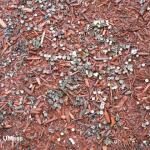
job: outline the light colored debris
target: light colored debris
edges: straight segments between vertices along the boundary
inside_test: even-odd
[[[23,7],[22,10],[29,13],[33,12],[33,10],[29,8]]]
[[[5,22],[0,18],[0,26],[4,28],[8,27],[7,26]]]

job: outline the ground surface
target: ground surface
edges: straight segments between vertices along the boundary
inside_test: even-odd
[[[150,127],[149,123],[150,117],[150,58],[150,2],[142,0],[69,0],[34,0],[30,1],[24,0],[1,0],[0,3],[0,149],[7,150],[15,149],[36,150],[113,150],[147,150],[150,145]]]

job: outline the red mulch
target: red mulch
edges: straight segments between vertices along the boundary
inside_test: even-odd
[[[0,2],[0,149],[5,150],[102,150],[148,150],[150,145],[150,88],[150,18],[150,1],[134,0],[57,0],[53,1],[47,0],[36,0],[32,1],[22,0],[14,0],[12,1],[4,0]],[[93,25],[95,20],[103,20],[110,23],[104,27],[99,27]],[[93,76],[89,77],[86,73],[88,69],[93,72]],[[97,39],[99,35],[105,38],[105,42],[100,43],[101,38]],[[121,51],[119,50],[122,45],[130,46]],[[109,60],[103,61],[94,59],[95,57],[101,59],[109,58]],[[91,62],[90,69],[84,66]],[[104,54],[104,50],[110,50],[108,53]],[[118,52],[113,52],[113,45],[115,50]],[[118,50],[115,46],[120,46]],[[60,56],[65,58],[56,58]],[[111,38],[107,42],[107,38]],[[120,73],[115,72],[120,71]]]

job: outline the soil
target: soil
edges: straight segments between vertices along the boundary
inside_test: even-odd
[[[19,0],[4,0],[0,2],[0,149],[5,150],[92,150],[148,150],[150,146],[150,59],[150,1],[142,0],[53,0]]]

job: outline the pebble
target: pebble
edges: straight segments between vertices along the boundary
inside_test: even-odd
[[[131,54],[133,55],[136,55],[138,50],[134,48],[131,50]]]
[[[75,128],[71,128],[71,131],[74,132],[75,130]]]
[[[64,136],[64,132],[61,132],[60,135],[63,136]]]
[[[94,97],[92,97],[93,102],[96,98]]]
[[[147,110],[150,110],[150,106],[145,106],[146,111]]]
[[[97,91],[93,91],[93,94],[96,95],[97,93]]]
[[[76,51],[73,51],[72,53],[72,57],[77,57],[77,55]]]
[[[91,110],[90,113],[93,114],[94,114],[94,110]]]
[[[149,79],[145,79],[145,82],[148,83],[149,81]]]
[[[141,66],[144,67],[147,65],[144,63],[142,63]]]
[[[48,128],[48,132],[53,134],[54,132],[55,131],[51,128]]]
[[[75,144],[75,141],[71,138],[69,138],[70,143],[73,145]]]
[[[103,110],[100,110],[99,113],[101,115],[103,115],[104,111],[103,113]]]
[[[1,83],[0,86],[2,88],[6,85],[3,83]]]
[[[96,72],[92,74],[95,75],[93,76],[98,77],[99,73]]]

